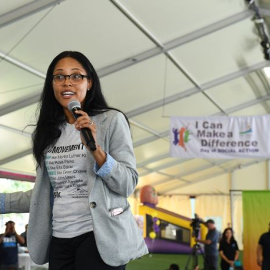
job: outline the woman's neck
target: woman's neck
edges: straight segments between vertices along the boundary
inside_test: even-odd
[[[67,123],[72,124],[76,123],[75,122],[75,119],[73,115],[68,109],[64,108],[65,117],[67,122]]]
[[[231,238],[228,238],[226,240],[229,244],[231,240]]]

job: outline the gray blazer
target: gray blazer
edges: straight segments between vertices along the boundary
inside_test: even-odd
[[[90,165],[87,169],[88,179],[94,179],[90,185],[89,200],[93,224],[93,231],[99,252],[104,262],[109,265],[116,266],[127,264],[131,260],[138,258],[148,253],[148,250],[134,217],[131,212],[127,197],[132,194],[137,184],[138,176],[135,167],[136,165],[129,128],[123,114],[113,110],[91,117],[97,126],[97,140],[102,149],[111,155],[115,161],[111,173],[102,179],[94,173],[93,169],[94,163],[93,157],[89,151],[87,156]],[[29,252],[33,261],[38,264],[43,264],[48,262],[49,247],[52,234],[52,192],[51,186],[45,164],[37,169],[37,176],[33,190],[2,195],[4,206],[0,207],[0,213],[15,213],[30,212],[27,239]],[[115,216],[110,215],[112,210],[119,207],[123,208],[124,212]]]

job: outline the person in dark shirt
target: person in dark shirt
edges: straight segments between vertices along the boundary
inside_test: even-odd
[[[223,233],[222,236],[219,247],[219,253],[221,257],[221,269],[224,270],[228,270],[231,268],[229,267],[234,267],[234,262],[238,260],[239,254],[239,250],[238,245],[235,239],[234,240],[233,232],[231,228],[226,228]]]
[[[27,234],[28,224],[25,225],[25,231],[20,235],[24,238],[25,242],[22,246],[28,247],[27,246]]]
[[[0,247],[1,261],[0,270],[14,270],[18,269],[18,250],[17,243],[23,245],[25,241],[23,237],[17,234],[15,228],[15,224],[13,221],[9,221],[5,224],[6,228],[5,233],[0,235]]]
[[[257,248],[257,263],[261,268],[263,270],[270,270],[270,222],[268,232],[264,233],[260,236]]]
[[[204,269],[207,270],[217,270],[218,268],[218,253],[217,244],[219,240],[219,233],[215,227],[215,223],[213,219],[209,219],[205,222],[202,223],[207,226],[208,230],[208,232],[205,240],[197,239],[196,240],[196,241],[204,244],[205,246],[205,260],[204,265],[205,263]]]

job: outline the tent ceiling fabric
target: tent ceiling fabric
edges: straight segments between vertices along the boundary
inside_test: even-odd
[[[195,194],[201,191],[203,182],[209,181],[207,193],[223,192],[220,188],[221,181],[226,181],[230,173],[241,167],[260,166],[266,160],[253,160],[249,159],[233,160],[177,159],[169,156],[169,128],[170,116],[253,115],[268,114],[270,110],[270,83],[263,69],[270,64],[264,58],[259,37],[252,19],[254,14],[244,0],[210,0],[206,1],[152,0],[77,0],[76,2],[69,0],[10,1],[0,0],[0,124],[0,170],[35,175],[35,166],[31,152],[31,134],[35,120],[35,114],[39,97],[47,68],[53,57],[65,50],[75,50],[80,51],[89,57],[99,74],[104,93],[110,105],[123,110],[130,119],[138,170],[140,177],[138,188],[146,184],[152,184],[160,194],[184,193]],[[267,23],[270,17],[269,0],[257,1],[261,12]],[[213,179],[224,178],[217,183],[213,185]]]

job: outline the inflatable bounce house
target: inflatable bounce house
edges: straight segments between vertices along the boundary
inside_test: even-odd
[[[182,216],[162,208],[155,207],[158,203],[158,197],[154,187],[147,185],[140,190],[140,200],[142,204],[139,208],[139,214],[143,219],[143,232],[144,238],[150,253],[169,253],[190,254],[195,243],[195,239],[192,235],[193,230],[191,224],[193,219]],[[207,228],[201,224],[200,235],[201,238],[205,238],[207,232]]]

